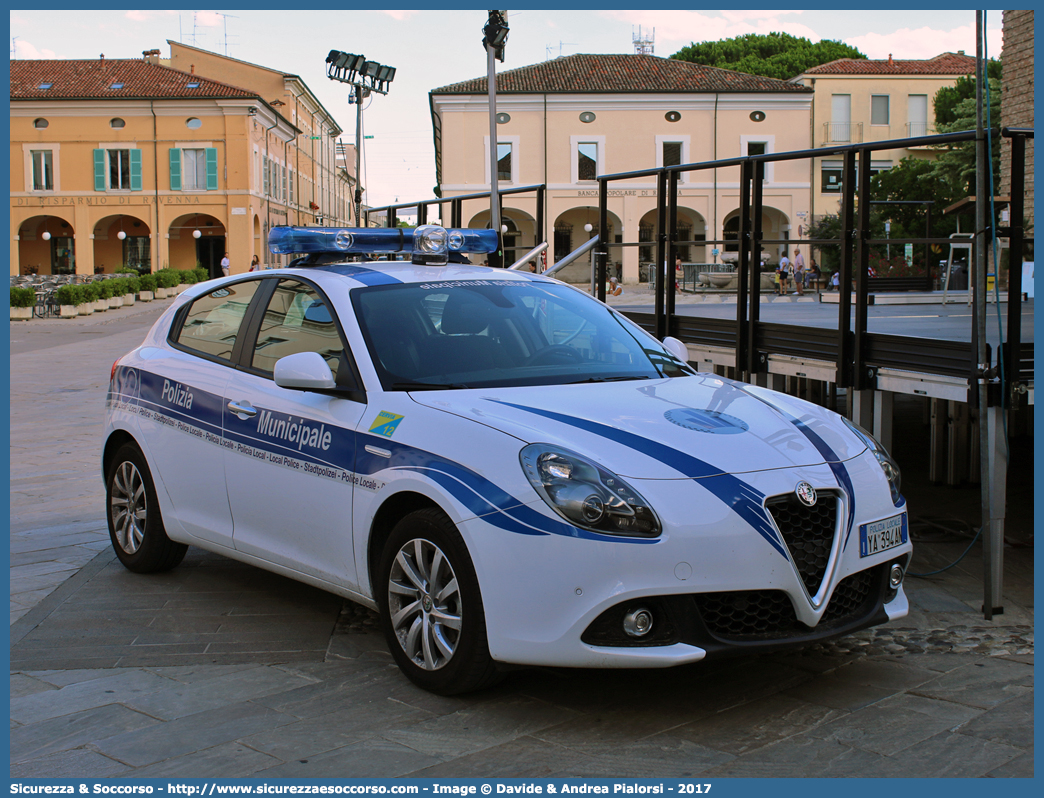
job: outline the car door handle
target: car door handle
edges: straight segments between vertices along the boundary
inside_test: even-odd
[[[240,403],[235,401],[228,401],[227,408],[242,419],[251,418],[257,415],[257,410],[254,408],[247,402]]]

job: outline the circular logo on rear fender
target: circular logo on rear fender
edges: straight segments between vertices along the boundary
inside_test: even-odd
[[[717,434],[737,434],[747,431],[749,427],[746,423],[739,419],[717,411],[688,408],[679,408],[666,411],[664,417],[670,422],[687,429],[701,432]]]
[[[817,498],[815,489],[807,482],[802,481],[795,487],[795,493],[800,502],[810,508],[816,504]]]

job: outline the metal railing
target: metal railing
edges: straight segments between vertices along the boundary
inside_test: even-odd
[[[823,145],[835,144],[858,143],[862,142],[862,132],[863,126],[861,122],[826,122],[822,124],[824,132],[822,141]]]
[[[769,355],[815,351],[835,364],[835,385],[861,391],[875,388],[879,369],[890,368],[952,377],[958,371],[973,389],[982,373],[976,361],[974,342],[944,342],[940,340],[870,334],[867,328],[869,296],[869,254],[874,246],[949,245],[946,237],[933,238],[927,229],[924,238],[873,239],[870,230],[870,163],[874,151],[951,144],[975,140],[974,130],[948,134],[828,147],[826,153],[843,159],[840,238],[831,240],[801,239],[803,245],[836,245],[840,251],[840,284],[856,290],[839,292],[837,329],[828,331],[796,325],[766,324],[760,321],[760,258],[763,246],[798,244],[794,239],[766,240],[763,228],[763,181],[766,163],[824,157],[824,149],[776,153],[599,176],[599,224],[607,224],[609,184],[619,181],[656,177],[657,219],[656,263],[674,263],[674,248],[680,243],[678,233],[679,176],[685,172],[701,172],[728,167],[740,169],[739,250],[737,261],[737,300],[735,320],[717,320],[706,330],[707,322],[675,315],[675,269],[654,269],[655,313],[629,314],[661,339],[670,334],[692,343],[721,346],[725,339],[735,351],[735,371],[749,378],[767,371]],[[1004,369],[1003,386],[995,380],[992,396],[1009,396],[1017,380],[1026,381],[1027,360],[1021,354],[1021,269],[1009,269],[1006,358],[1017,366]],[[1002,135],[1012,138],[1012,201],[1012,226],[998,228],[998,235],[1009,239],[1011,263],[1021,263],[1024,236],[1021,226],[1024,198],[1025,140],[1033,137],[1033,130],[1003,130]],[[599,271],[597,282],[599,298],[605,300],[605,268],[610,247],[649,245],[645,241],[601,244],[596,259]],[[992,363],[989,371],[999,378],[999,368]],[[705,245],[721,245],[725,241],[705,241]]]

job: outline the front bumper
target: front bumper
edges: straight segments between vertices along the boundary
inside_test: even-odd
[[[595,541],[565,536],[513,534],[475,517],[459,524],[473,560],[482,591],[490,653],[496,661],[515,664],[578,667],[665,667],[729,654],[760,653],[834,638],[908,614],[908,603],[902,589],[888,590],[886,573],[893,562],[907,563],[913,551],[909,543],[872,556],[860,557],[858,525],[906,511],[893,505],[885,489],[865,492],[855,509],[822,467],[813,467],[760,474],[761,491],[767,498],[792,493],[796,479],[807,479],[815,488],[841,497],[834,543],[821,570],[821,586],[809,588],[793,558],[769,544],[749,523],[720,501],[705,501],[698,484],[685,480],[643,481],[637,486],[659,512],[665,532],[656,540]],[[655,611],[654,632],[644,642],[623,638],[622,614],[642,606]],[[861,484],[860,463],[847,463],[856,485]],[[536,511],[547,510],[539,500],[529,506]]]

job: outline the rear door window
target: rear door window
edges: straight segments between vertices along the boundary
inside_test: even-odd
[[[250,363],[251,368],[269,375],[273,372],[276,361],[285,356],[302,352],[317,352],[326,360],[335,378],[342,364],[343,344],[330,307],[314,288],[302,282],[283,279],[275,290],[261,321]]]
[[[231,361],[234,347],[240,335],[243,321],[252,299],[260,284],[259,280],[251,280],[221,287],[194,300],[188,309],[174,342],[183,348],[225,361]]]

